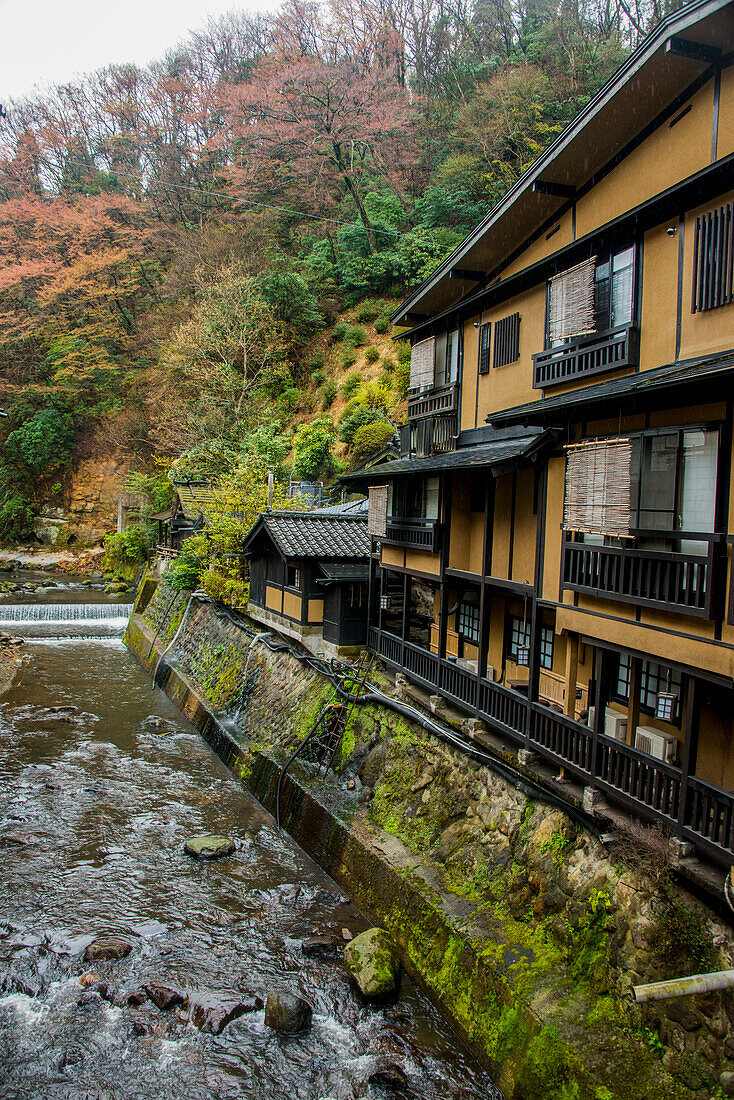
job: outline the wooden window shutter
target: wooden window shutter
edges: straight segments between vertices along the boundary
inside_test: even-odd
[[[411,352],[410,381],[410,388],[414,390],[433,387],[434,378],[435,337],[431,337],[413,345]]]
[[[566,531],[618,537],[629,537],[631,523],[630,476],[632,445],[629,439],[589,441],[566,447],[566,489],[563,526]]]
[[[734,301],[734,204],[728,203],[721,207],[696,218],[694,241],[692,304],[692,313],[706,311]]]
[[[498,321],[495,326],[495,341],[493,366],[496,368],[516,361],[519,357],[519,340],[520,314],[517,312]]]
[[[595,331],[595,312],[594,305],[596,256],[567,270],[550,279],[549,314],[549,338],[552,343]]]
[[[372,535],[382,537],[386,536],[387,522],[388,486],[370,486],[368,492],[368,532]]]
[[[491,322],[481,324],[479,332],[479,375],[487,374],[490,369]]]

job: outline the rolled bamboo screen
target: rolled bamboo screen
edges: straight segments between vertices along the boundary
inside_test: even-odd
[[[594,440],[566,447],[566,492],[564,508],[564,529],[568,531],[617,537],[629,537],[631,520],[630,473],[632,446],[629,439],[613,440]]]
[[[429,388],[433,386],[434,378],[435,337],[431,337],[413,345],[411,351],[410,384],[411,389]]]
[[[596,257],[593,257],[557,275],[550,280],[549,323],[549,335],[551,342],[566,340],[574,336],[591,333],[596,330],[595,321],[594,298]]]
[[[388,486],[370,486],[368,492],[368,532],[372,535],[382,537],[386,536],[388,493]]]

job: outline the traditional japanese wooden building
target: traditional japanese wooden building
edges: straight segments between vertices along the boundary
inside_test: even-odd
[[[734,362],[734,10],[728,2],[691,2],[668,16],[457,250],[401,305],[393,320],[411,326],[411,390],[400,459],[347,477],[347,483],[370,491],[373,540],[369,646],[393,668],[458,705],[526,753],[535,753],[584,785],[648,821],[658,821],[725,864],[734,862],[734,634],[732,447]]]
[[[352,503],[311,511],[270,511],[261,515],[245,538],[242,549],[250,562],[250,596],[247,613],[257,621],[295,639],[319,656],[344,656],[357,650],[366,642],[370,537],[367,530],[366,505]]]

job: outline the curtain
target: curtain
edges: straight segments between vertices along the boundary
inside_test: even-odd
[[[550,281],[549,324],[549,336],[551,344],[595,331],[595,302],[594,297],[596,256],[553,277]]]
[[[434,377],[434,360],[435,338],[431,337],[413,345],[411,350],[410,387],[413,390],[433,387]]]
[[[630,439],[589,441],[566,448],[566,491],[564,509],[564,529],[568,531],[616,537],[629,536],[631,518],[630,473],[632,447]]]
[[[386,534],[388,494],[388,486],[370,486],[368,492],[368,533],[383,538]]]

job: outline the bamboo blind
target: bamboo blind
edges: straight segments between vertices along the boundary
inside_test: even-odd
[[[388,487],[384,486],[370,486],[368,492],[368,533],[382,538],[386,535],[387,521]]]
[[[434,378],[435,337],[431,337],[413,345],[411,351],[410,384],[411,389],[429,388],[433,386]]]
[[[593,257],[553,277],[550,281],[549,326],[549,334],[551,342],[566,340],[572,337],[595,332],[594,294],[596,257]]]
[[[630,477],[632,446],[630,439],[610,440],[593,440],[566,447],[566,492],[564,508],[564,529],[568,531],[628,538],[631,524]]]

